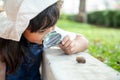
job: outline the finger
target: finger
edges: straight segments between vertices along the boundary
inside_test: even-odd
[[[62,41],[63,46],[69,39],[70,39],[68,35],[64,37]]]
[[[71,41],[69,45],[66,47],[65,48],[65,49],[70,50],[75,48],[75,46],[74,42]],[[66,43],[66,45],[67,45],[67,44]]]
[[[64,52],[67,54],[68,54],[72,53],[71,48],[72,47],[67,47],[69,48],[64,48]]]
[[[72,42],[70,45],[71,47],[75,47],[75,45],[73,41]]]
[[[62,44],[59,44],[59,47],[62,49],[64,49]]]
[[[68,50],[72,50],[70,49],[73,47],[69,46],[64,49]]]
[[[71,43],[71,50],[70,48],[71,53],[75,53],[76,49],[75,44],[73,43]]]
[[[70,51],[66,50],[64,50],[65,54],[69,55],[70,53]]]
[[[65,48],[70,47],[72,42],[73,41],[70,40],[66,41],[67,42],[63,45],[64,47]]]
[[[76,52],[76,51],[75,47],[71,47],[70,45],[70,47],[65,49],[66,54],[72,54]]]
[[[73,53],[69,50],[67,50],[66,49],[65,54],[69,55]]]

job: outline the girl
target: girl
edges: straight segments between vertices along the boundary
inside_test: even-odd
[[[40,77],[39,69],[42,57],[43,47],[44,47],[42,43],[44,38],[46,34],[55,29],[55,25],[59,17],[59,12],[60,4],[61,2],[57,0],[6,0],[6,6],[5,10],[7,15],[7,20],[5,20],[6,16],[1,14],[1,15],[5,17],[0,17],[4,20],[8,22],[6,22],[0,26],[0,80],[41,80],[41,75]],[[80,35],[76,35],[74,39],[72,41],[68,35],[66,35],[63,39],[61,43],[59,45],[63,51],[67,54],[72,54],[81,51],[85,50],[87,47],[87,41],[84,37]],[[58,28],[55,30],[59,30]],[[14,2],[14,6],[13,4]]]

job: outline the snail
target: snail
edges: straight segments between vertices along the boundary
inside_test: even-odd
[[[84,57],[80,56],[78,57],[76,57],[76,61],[79,63],[86,63],[86,59]]]

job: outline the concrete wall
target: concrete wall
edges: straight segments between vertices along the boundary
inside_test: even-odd
[[[109,67],[103,63],[99,61],[90,55],[90,54],[83,52],[71,55],[65,55],[63,51],[57,47],[52,47],[54,48],[48,49],[46,50],[43,55],[43,80],[120,80],[120,73],[114,70],[110,67]],[[81,56],[85,58],[86,59],[86,63],[79,63],[76,61],[76,57],[79,57],[77,56]]]

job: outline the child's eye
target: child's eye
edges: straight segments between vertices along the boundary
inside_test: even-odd
[[[39,33],[43,33],[45,31],[39,31]]]
[[[37,32],[42,33],[46,31],[47,30],[40,30]]]

